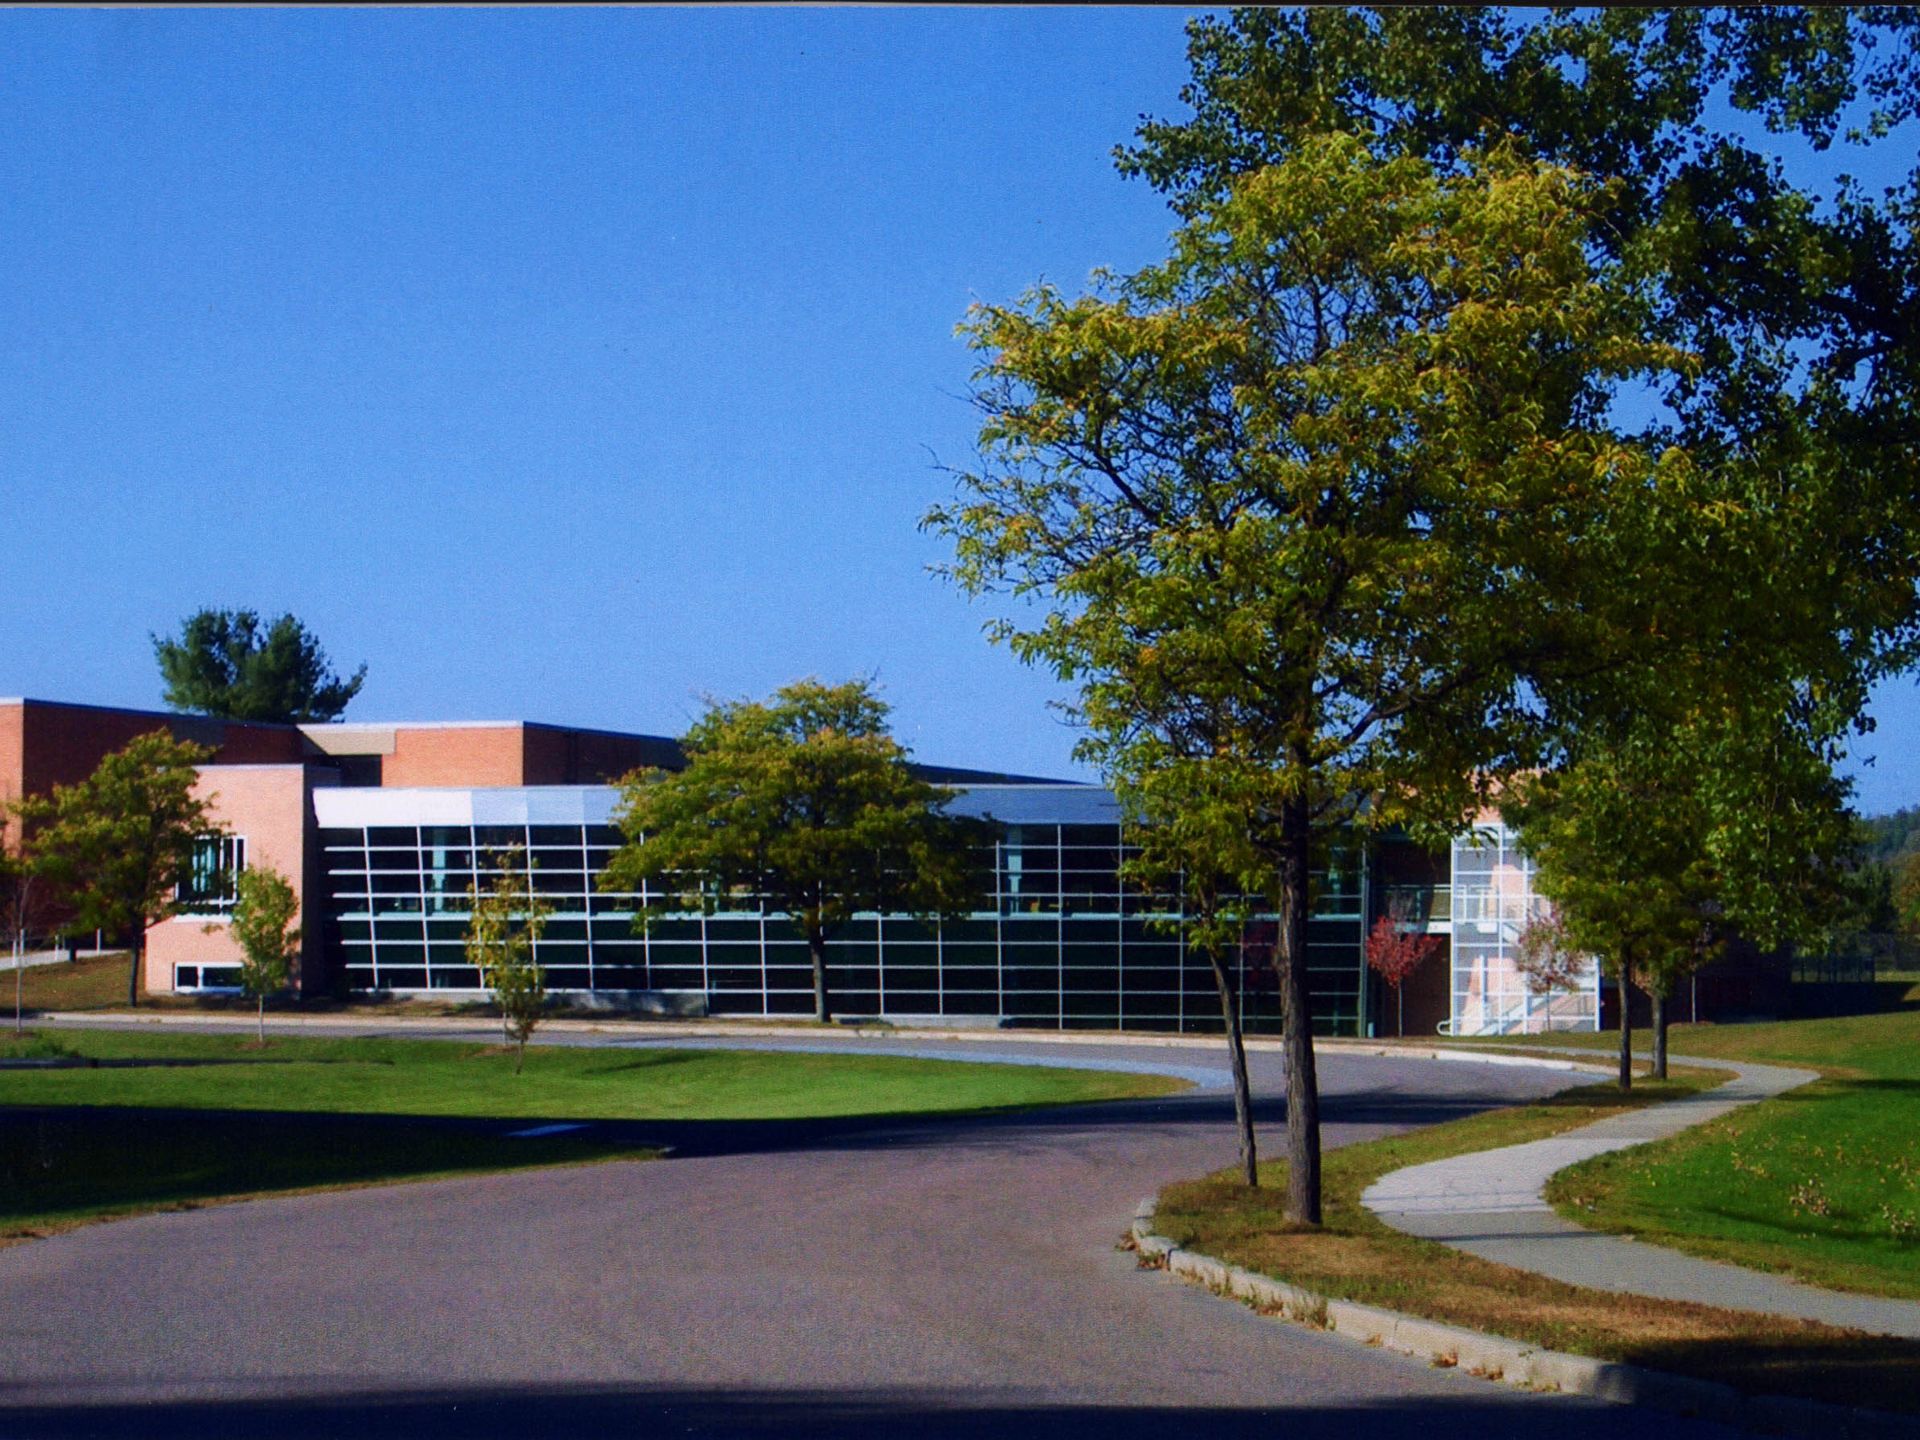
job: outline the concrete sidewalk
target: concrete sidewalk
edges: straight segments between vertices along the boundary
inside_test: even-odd
[[[1391,1227],[1500,1263],[1584,1287],[1808,1319],[1885,1335],[1920,1339],[1920,1302],[1852,1295],[1818,1289],[1789,1279],[1584,1229],[1556,1213],[1543,1197],[1551,1175],[1593,1156],[1657,1140],[1818,1079],[1812,1071],[1713,1059],[1684,1062],[1736,1071],[1736,1078],[1711,1091],[1625,1113],[1549,1139],[1413,1166],[1384,1176],[1365,1192],[1361,1201]]]

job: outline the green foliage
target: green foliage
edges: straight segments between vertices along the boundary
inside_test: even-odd
[[[1657,560],[1686,549],[1721,585],[1699,587],[1709,612],[1655,602],[1647,618],[1670,642],[1713,654],[1712,615],[1747,636],[1736,648],[1771,673],[1784,646],[1827,733],[1856,724],[1872,678],[1911,664],[1915,637],[1912,459],[1920,433],[1920,257],[1913,248],[1920,180],[1911,140],[1899,141],[1909,180],[1876,199],[1843,177],[1822,192],[1802,185],[1765,145],[1720,118],[1732,111],[1759,115],[1769,131],[1827,145],[1872,145],[1920,116],[1920,13],[1895,7],[1562,10],[1530,14],[1484,8],[1322,8],[1292,11],[1244,9],[1191,22],[1188,118],[1145,121],[1120,166],[1166,192],[1187,215],[1218,204],[1248,177],[1346,134],[1388,163],[1417,158],[1450,175],[1470,171],[1493,143],[1602,182],[1613,202],[1589,242],[1635,275],[1646,304],[1646,333],[1695,355],[1697,365],[1646,377],[1659,398],[1658,423],[1685,446],[1718,498],[1720,529],[1706,545],[1686,525],[1667,522],[1647,534]]]
[[[39,883],[41,866],[37,856],[22,831],[22,801],[0,802],[0,946],[8,946],[30,929],[37,916],[42,889]],[[10,844],[9,831],[15,832],[15,838]]]
[[[1829,748],[1767,706],[1764,685],[1742,703],[1706,704],[1713,669],[1676,666],[1665,677],[1667,700],[1652,697],[1625,727],[1592,726],[1576,737],[1566,763],[1518,783],[1502,809],[1536,864],[1535,888],[1554,902],[1552,951],[1595,955],[1623,989],[1638,984],[1655,999],[1654,1075],[1666,1076],[1665,1000],[1683,977],[1715,957],[1737,935],[1764,947],[1821,942],[1848,902],[1854,819],[1844,807],[1849,785],[1834,776]],[[1620,1078],[1629,1085],[1630,1023],[1622,1003]],[[1732,686],[1752,685],[1756,676],[1735,675]]]
[[[989,826],[943,813],[948,794],[912,774],[905,750],[888,734],[888,709],[863,680],[832,686],[806,679],[784,687],[769,701],[713,704],[680,740],[688,764],[680,772],[640,771],[625,778],[615,820],[627,839],[599,881],[603,890],[639,892],[643,886],[669,897],[642,909],[636,925],[679,911],[745,908],[786,915],[807,939],[814,957],[817,1019],[831,1016],[824,966],[825,941],[857,911],[903,911],[922,916],[960,916],[984,904],[979,849],[992,840]]]
[[[1896,924],[1908,937],[1920,937],[1920,850],[1902,855],[1897,869],[1892,874],[1887,898]]]
[[[1719,118],[1737,112],[1760,115],[1770,133],[1800,135],[1816,146],[1872,143],[1920,113],[1920,19],[1898,7],[1562,10],[1532,15],[1488,8],[1324,8],[1301,10],[1243,9],[1190,22],[1188,118],[1144,121],[1135,146],[1119,151],[1120,167],[1165,191],[1186,214],[1220,201],[1237,178],[1286,159],[1329,132],[1357,136],[1379,157],[1418,157],[1451,170],[1493,139],[1512,136],[1530,157],[1616,182],[1619,204],[1595,242],[1620,255],[1641,251],[1664,276],[1665,316],[1686,325],[1712,360],[1717,330],[1732,323],[1724,344],[1737,351],[1757,332],[1814,340],[1838,363],[1853,355],[1911,373],[1912,304],[1910,194],[1871,202],[1846,181],[1825,197],[1809,197],[1757,143]]]
[[[288,879],[270,866],[259,865],[243,869],[234,882],[236,896],[231,915],[231,933],[241,949],[240,981],[244,993],[256,1000],[262,1026],[260,1039],[264,1042],[264,1005],[267,997],[287,987],[301,947],[301,930],[294,922],[299,912],[299,901]]]
[[[1309,854],[1359,825],[1404,825],[1428,838],[1458,830],[1541,738],[1536,699],[1568,656],[1586,665],[1636,624],[1646,495],[1673,496],[1674,519],[1686,506],[1687,457],[1623,439],[1606,421],[1609,393],[1622,380],[1685,372],[1686,357],[1642,338],[1645,316],[1630,275],[1592,260],[1590,238],[1612,205],[1606,190],[1501,146],[1449,175],[1416,158],[1377,159],[1355,138],[1313,138],[1193,214],[1165,262],[1072,301],[1044,286],[1013,307],[977,307],[963,330],[981,356],[982,464],[928,520],[955,543],[953,574],[966,589],[1047,597],[1038,622],[1003,619],[994,632],[1022,657],[1080,685],[1081,756],[1101,766],[1136,825],[1147,871],[1184,878],[1195,915],[1225,943],[1265,896],[1279,909],[1283,1015],[1291,1032],[1306,1035],[1304,973]],[[1311,1050],[1288,1082],[1311,1147]],[[1295,1152],[1289,1174],[1312,1193],[1313,1163]]]
[[[502,1016],[503,1032],[515,1048],[515,1074],[524,1062],[525,1047],[547,1006],[543,972],[534,959],[534,946],[551,912],[551,905],[533,891],[531,880],[532,863],[522,847],[514,846],[490,856],[493,883],[483,891],[476,880],[468,886],[470,917],[465,944],[467,961],[478,968],[483,986],[489,989]]]
[[[199,767],[213,757],[210,748],[175,740],[163,729],[136,738],[121,750],[105,756],[90,778],[71,786],[56,786],[50,796],[29,798],[21,806],[39,871],[72,908],[78,927],[129,935],[131,954],[128,1003],[135,1005],[145,927],[178,912],[177,886],[190,871],[196,840],[219,831],[203,799],[194,794]]]
[[[255,611],[204,609],[184,621],[178,638],[151,637],[165,684],[164,700],[173,708],[239,720],[290,723],[335,721],[364,684],[365,665],[344,680],[334,673],[318,641],[293,614],[284,614],[264,629]]]
[[[1554,902],[1567,944],[1662,996],[1737,933],[1764,947],[1815,940],[1841,904],[1852,822],[1844,807],[1845,785],[1835,779],[1825,755],[1785,734],[1760,728],[1766,718],[1700,710],[1668,724],[1649,718],[1622,735],[1587,737],[1572,763],[1523,783],[1503,808],[1538,867],[1534,885]]]

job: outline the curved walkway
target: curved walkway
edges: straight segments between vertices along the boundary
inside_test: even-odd
[[[1612,1440],[1620,1412],[1594,1399],[1512,1392],[1318,1332],[1280,1326],[1150,1269],[1115,1248],[1141,1192],[1229,1163],[1234,1145],[1230,1097],[1200,1090],[1158,1099],[1013,1114],[786,1127],[649,1164],[615,1163],[275,1199],[115,1222],[0,1251],[0,1436],[15,1437],[271,1435],[419,1440],[486,1435],[804,1435],[966,1440],[1098,1434],[1105,1440],[1269,1440],[1279,1426],[1295,1440],[1422,1437],[1452,1425],[1483,1440]],[[1328,1052],[1321,1067],[1328,1144],[1350,1142],[1564,1089],[1564,1071],[1348,1056]],[[1143,1049],[998,1036],[980,1048],[1006,1057],[1146,1061]],[[1257,1055],[1253,1070],[1263,1128],[1284,1113],[1277,1056]],[[1636,1415],[1636,1434],[1704,1440],[1731,1433],[1702,1421]],[[1217,1042],[1150,1057],[1205,1069],[1216,1064]],[[921,1042],[873,1039],[874,1051]]]
[[[1545,1200],[1545,1187],[1556,1172],[1601,1154],[1657,1140],[1816,1080],[1816,1072],[1775,1066],[1674,1056],[1674,1060],[1735,1071],[1736,1078],[1714,1089],[1632,1111],[1544,1140],[1409,1167],[1384,1176],[1364,1193],[1361,1201],[1391,1227],[1497,1262],[1588,1288],[1808,1319],[1885,1335],[1920,1339],[1920,1302],[1851,1295],[1812,1287],[1781,1277],[1585,1229],[1557,1213]]]

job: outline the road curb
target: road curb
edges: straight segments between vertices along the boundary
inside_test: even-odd
[[[1638,1406],[1801,1440],[1912,1440],[1920,1435],[1920,1419],[1788,1397],[1746,1394],[1729,1386],[1634,1365],[1544,1349],[1513,1340],[1350,1301],[1336,1300],[1178,1246],[1152,1230],[1155,1201],[1141,1201],[1131,1228],[1133,1244],[1143,1262],[1284,1320],[1337,1334],[1370,1347],[1388,1349],[1481,1378],[1525,1389],[1582,1395],[1616,1404]]]

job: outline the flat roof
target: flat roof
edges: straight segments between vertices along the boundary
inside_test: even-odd
[[[368,786],[321,789],[312,795],[319,827],[333,829],[423,825],[610,825],[620,792],[615,786],[549,786],[474,788]],[[953,814],[991,818],[1008,824],[1114,824],[1120,819],[1119,805],[1110,791],[1094,785],[1067,783],[991,784],[957,786],[949,808]]]

